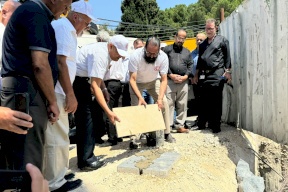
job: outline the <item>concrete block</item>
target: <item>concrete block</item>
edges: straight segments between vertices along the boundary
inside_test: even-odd
[[[147,175],[147,174],[163,177],[167,176],[169,172],[172,168],[174,163],[179,159],[180,155],[178,153],[174,152],[165,152],[167,153],[163,153],[159,158],[155,159],[149,167],[145,169],[143,169],[142,173]]]
[[[140,175],[140,169],[134,165],[139,161],[146,159],[145,157],[141,156],[136,156],[134,155],[132,156],[128,159],[119,165],[117,167],[117,172],[130,173],[136,174]]]
[[[249,164],[243,160],[241,159],[240,159],[237,165],[236,170],[238,184],[239,192],[263,192],[265,189],[264,179],[261,177],[256,176],[250,171]]]

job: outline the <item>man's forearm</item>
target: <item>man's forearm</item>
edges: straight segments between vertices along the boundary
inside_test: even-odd
[[[97,81],[93,81],[92,79],[91,85],[93,92],[97,101],[106,114],[107,114],[111,111],[108,106],[105,99],[101,89],[100,86],[101,88],[102,79],[101,82],[96,82],[101,80],[99,78]]]
[[[138,98],[139,100],[142,96],[142,92],[141,94],[138,88],[137,85],[137,84],[135,80],[130,80],[130,85],[135,94]]]
[[[165,75],[161,77],[160,87],[159,91],[158,100],[163,100],[167,87],[167,76]]]

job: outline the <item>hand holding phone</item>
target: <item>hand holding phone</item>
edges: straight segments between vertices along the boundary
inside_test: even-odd
[[[29,114],[29,94],[25,92],[26,93],[15,93],[15,110],[18,111],[28,114]],[[24,130],[26,130],[29,128],[21,126],[20,128]]]

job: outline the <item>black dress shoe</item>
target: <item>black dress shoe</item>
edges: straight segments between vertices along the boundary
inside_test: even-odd
[[[66,174],[64,177],[65,180],[70,180],[74,178],[75,176],[75,174],[73,173],[68,173],[70,174]]]
[[[103,161],[95,161],[91,163],[90,163],[83,167],[79,167],[80,170],[83,171],[91,171],[99,169],[101,167],[107,163]]]
[[[68,181],[59,188],[51,192],[65,192],[73,190],[81,186],[82,182],[82,180],[80,179],[78,179],[74,181]]]
[[[112,145],[110,146],[114,146],[118,144],[118,143],[117,139],[113,139],[113,140],[108,139],[107,141]]]
[[[96,139],[95,142],[97,144],[103,144],[105,141],[100,138],[98,139]]]

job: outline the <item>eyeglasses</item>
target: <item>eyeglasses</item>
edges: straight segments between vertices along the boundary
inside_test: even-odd
[[[205,28],[205,30],[210,31],[214,30],[216,28]]]
[[[186,36],[185,38],[182,38],[178,36],[176,37],[178,41],[185,41],[186,40]]]
[[[146,54],[147,57],[157,57],[159,55],[159,51],[156,53],[150,53],[149,51],[145,50],[144,50]]]
[[[85,19],[84,19],[78,14],[77,14],[79,18],[85,22],[86,26],[86,28],[91,27],[91,26],[90,22],[85,21]]]

